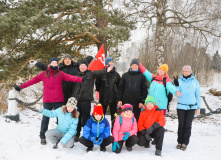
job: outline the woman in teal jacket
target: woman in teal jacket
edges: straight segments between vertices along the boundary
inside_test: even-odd
[[[158,73],[156,74],[154,74],[150,73],[140,62],[139,68],[149,82],[151,83],[149,88],[149,92],[148,96],[150,96],[154,97],[156,104],[159,108],[160,109],[164,111],[164,115],[165,115],[167,106],[168,104],[168,99],[166,94],[169,93],[170,92],[175,95],[179,97],[181,94],[178,90],[172,83],[167,73],[168,71],[168,65],[166,64],[161,65],[158,69]],[[165,78],[166,82],[166,90],[163,83],[163,79]],[[167,93],[166,92],[167,89]]]
[[[191,66],[186,65],[182,68],[183,73],[177,83],[177,80],[174,81],[174,85],[178,86],[180,92],[182,92],[182,96],[178,99],[177,111],[179,124],[178,125],[178,136],[177,143],[178,141],[177,149],[186,150],[187,146],[189,143],[189,141],[191,133],[192,123],[194,116],[196,110],[196,114],[199,114],[201,106],[200,88],[199,83],[195,78],[192,72]]]
[[[59,108],[53,111],[52,111],[45,109],[41,106],[38,107],[37,110],[44,115],[51,118],[58,117],[58,124],[56,128],[57,129],[52,129],[47,131],[46,133],[46,137],[53,143],[51,144],[55,144],[54,149],[59,148],[65,147],[66,148],[70,148],[74,146],[74,135],[76,135],[77,131],[78,118],[79,114],[76,109],[77,101],[74,97],[70,97],[72,98],[69,98],[67,103],[66,106],[59,107]]]

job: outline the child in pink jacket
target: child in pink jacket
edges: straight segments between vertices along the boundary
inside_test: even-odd
[[[114,142],[112,146],[112,151],[116,153],[120,153],[124,142],[125,142],[125,146],[126,146],[128,151],[132,151],[132,147],[136,144],[138,143],[139,139],[135,134],[137,134],[137,130],[138,131],[136,118],[134,117],[133,110],[133,106],[130,104],[125,104],[122,108],[122,112],[120,116],[116,117],[115,123],[114,124],[113,131],[112,133],[114,138]]]

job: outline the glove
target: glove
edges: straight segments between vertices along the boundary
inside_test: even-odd
[[[142,73],[143,73],[147,70],[146,69],[140,62],[139,64],[139,68]]]
[[[146,132],[145,137],[147,140],[148,141],[152,141],[152,140],[149,134],[148,135]]]
[[[115,152],[117,148],[120,148],[119,144],[117,143],[119,142],[114,142],[112,146],[112,151]]]
[[[123,141],[125,141],[129,138],[130,134],[129,132],[126,132],[122,133],[126,135],[123,136]]]
[[[22,88],[18,85],[16,84],[15,83],[13,87],[16,89],[14,90],[21,91]]]
[[[146,133],[146,129],[144,129],[139,132],[143,135],[147,134]]]
[[[151,134],[155,128],[152,126],[150,127],[146,130],[147,135],[148,134]]]
[[[158,122],[154,122],[154,124],[152,125],[154,128],[155,129],[161,127],[159,123]]]
[[[94,142],[92,143],[96,145],[97,143],[96,138],[95,137],[91,137],[91,141]]]
[[[44,110],[43,106],[39,105],[38,103],[35,108],[38,112],[42,112]]]
[[[103,141],[103,139],[104,138],[100,137],[99,138],[97,141],[97,145],[99,145],[100,146]]]
[[[175,86],[179,86],[178,76],[175,77],[174,75],[174,84]]]
[[[35,60],[31,60],[30,59],[29,64],[32,69],[33,65],[34,67],[37,62],[36,60]]]
[[[61,142],[59,142],[57,146],[59,148],[64,148],[64,144]]]

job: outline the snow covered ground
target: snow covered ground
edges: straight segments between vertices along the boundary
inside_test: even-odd
[[[168,130],[165,134],[163,148],[161,157],[154,156],[155,150],[155,146],[152,145],[149,149],[144,148],[137,145],[134,147],[132,152],[128,152],[125,147],[120,154],[116,154],[111,151],[111,145],[107,147],[107,151],[104,153],[100,151],[98,146],[95,146],[93,152],[86,153],[86,148],[78,142],[72,149],[52,149],[53,145],[49,142],[44,146],[40,145],[39,133],[41,120],[42,115],[31,110],[27,109],[20,112],[20,122],[16,122],[10,121],[8,124],[5,120],[4,115],[0,115],[0,124],[1,128],[0,135],[0,160],[23,160],[30,159],[35,160],[74,159],[87,160],[85,159],[107,160],[118,159],[122,160],[137,159],[141,160],[144,159],[158,159],[173,160],[177,159],[181,160],[198,159],[202,160],[215,159],[221,159],[221,114],[209,116],[209,117],[199,119],[195,119],[193,123],[192,134],[187,150],[183,151],[176,149],[177,129],[178,124],[177,119],[166,118],[166,124],[165,128]],[[205,95],[208,105],[214,110],[221,107],[221,98],[213,96],[207,91],[211,88],[216,88],[220,90],[221,86],[218,83],[220,79],[218,75],[215,78],[215,83],[209,87],[201,87],[201,95]],[[171,109],[170,113],[176,114],[176,99],[174,99],[171,105]],[[51,119],[50,122],[49,129],[56,128],[55,119]],[[202,107],[206,107],[202,100]],[[110,120],[110,116],[106,117]]]

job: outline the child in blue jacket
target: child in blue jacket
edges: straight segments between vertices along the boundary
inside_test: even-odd
[[[46,134],[47,139],[53,143],[51,144],[55,144],[54,149],[59,148],[64,148],[62,147],[68,148],[72,148],[74,145],[74,135],[76,135],[77,131],[78,118],[79,114],[76,109],[77,101],[74,97],[70,97],[72,98],[69,98],[67,103],[66,106],[59,107],[58,109],[51,111],[43,108],[42,106],[36,107],[37,110],[44,115],[51,118],[58,117],[58,124],[56,128],[57,129],[52,129],[47,131]]]
[[[106,148],[105,147],[112,143],[113,143],[114,139],[111,135],[110,137],[110,127],[109,123],[103,114],[103,108],[100,103],[94,108],[93,114],[87,122],[83,129],[83,135],[79,140],[80,143],[87,147],[87,149],[86,151],[88,152],[93,150],[94,145],[96,145],[100,146],[100,151],[106,152]]]

